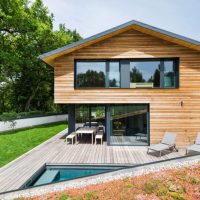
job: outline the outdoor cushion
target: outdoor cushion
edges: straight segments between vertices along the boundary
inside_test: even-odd
[[[200,145],[194,144],[190,146],[186,149],[188,150],[197,151],[195,152],[200,152]]]
[[[148,149],[149,149],[157,151],[161,151],[169,149],[169,145],[165,144],[163,144],[159,143],[161,144],[156,144],[149,147]]]

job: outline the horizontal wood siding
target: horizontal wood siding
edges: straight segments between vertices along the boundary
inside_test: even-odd
[[[150,103],[150,125],[151,143],[156,143],[161,139],[165,131],[170,131],[178,133],[178,145],[182,146],[187,144],[195,138],[197,132],[200,132],[200,52],[163,40],[154,37],[135,30],[130,30],[100,42],[76,51],[67,55],[56,59],[55,66],[55,103],[61,103],[65,104],[72,103],[144,103]],[[180,87],[177,89],[97,89],[74,89],[74,59],[87,59],[110,58],[165,58],[168,57],[180,57]],[[183,106],[181,106],[181,101],[183,102]]]

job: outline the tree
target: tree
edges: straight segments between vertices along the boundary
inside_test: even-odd
[[[94,70],[90,70],[90,69],[85,72],[86,73],[81,73],[77,75],[77,84],[78,86],[87,87],[95,86],[98,87],[104,87],[105,85],[105,73],[103,71],[99,71],[99,72]]]
[[[139,70],[140,69],[138,69],[135,67],[133,67],[130,73],[131,82],[145,82],[145,81],[142,74]]]
[[[1,40],[0,49],[0,92],[1,98],[0,112],[3,112],[11,110],[19,112],[24,111],[35,110],[50,111],[54,109],[53,100],[53,69],[38,59],[39,55],[65,45],[81,39],[80,35],[74,30],[72,31],[66,28],[64,24],[60,25],[59,30],[53,32],[53,16],[43,4],[41,0],[35,0],[32,4],[27,0],[0,0],[0,42]]]

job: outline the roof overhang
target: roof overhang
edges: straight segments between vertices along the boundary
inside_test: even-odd
[[[92,36],[82,40],[73,43],[62,47],[39,56],[40,59],[52,66],[54,66],[54,62],[55,58],[56,58],[80,49],[84,47],[88,46],[103,40],[119,34],[131,29],[137,30],[143,33],[145,33],[158,38],[177,44],[190,48],[195,50],[200,51],[200,42],[180,35],[160,29],[140,22],[133,20],[131,21],[115,27],[108,30]]]

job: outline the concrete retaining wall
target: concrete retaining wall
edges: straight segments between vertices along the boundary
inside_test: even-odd
[[[36,117],[32,118],[28,118],[15,120],[16,124],[15,125],[15,129],[25,128],[28,127],[40,125],[45,124],[57,122],[66,121],[66,120],[68,117],[68,115],[54,115],[52,116]],[[11,122],[4,122],[0,121],[0,132],[9,131],[7,130],[12,130]]]

